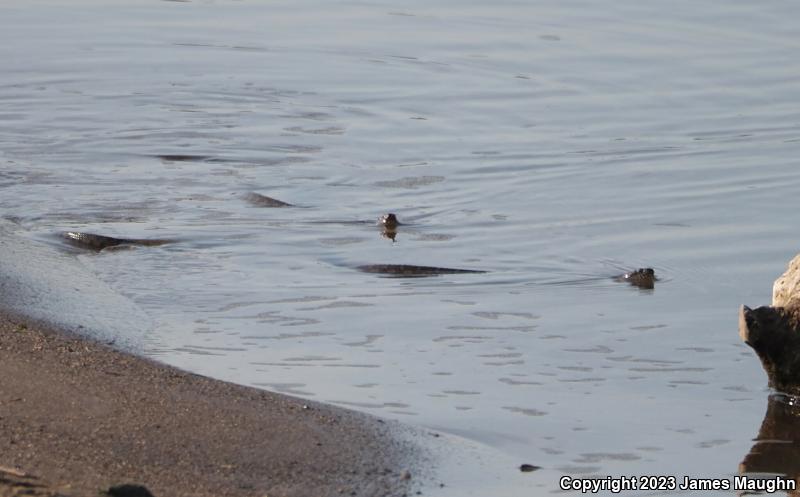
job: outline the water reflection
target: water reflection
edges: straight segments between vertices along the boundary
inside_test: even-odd
[[[800,402],[797,398],[783,394],[777,393],[769,396],[767,410],[752,448],[739,465],[739,474],[772,474],[784,476],[795,481],[796,485],[800,485]],[[789,492],[789,495],[798,495],[798,492]]]

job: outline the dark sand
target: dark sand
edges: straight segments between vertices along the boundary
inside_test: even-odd
[[[29,495],[38,496],[97,496],[111,486],[129,483],[145,485],[156,497],[203,496],[360,496],[405,495],[411,482],[405,462],[410,449],[393,437],[388,426],[380,420],[352,412],[194,375],[110,349],[102,345],[38,327],[28,327],[0,314],[0,497]]]

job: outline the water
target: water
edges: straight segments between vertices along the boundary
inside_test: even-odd
[[[766,379],[754,354],[737,338],[737,305],[769,303],[771,284],[798,249],[795,221],[800,173],[796,165],[800,131],[799,8],[792,2],[653,2],[577,3],[385,2],[96,2],[5,2],[0,8],[0,214],[28,229],[31,238],[61,247],[53,233],[71,229],[132,238],[177,238],[174,244],[75,256],[107,283],[140,305],[157,325],[144,341],[146,355],[202,374],[337,404],[456,434],[557,474],[731,476],[750,449],[767,405]],[[352,269],[367,263],[419,264],[489,271],[415,279],[384,278]],[[613,281],[613,275],[641,266],[653,266],[661,279],[651,292]],[[371,221],[387,211],[409,222],[392,242]],[[242,198],[253,191],[299,206],[279,209],[255,208]],[[501,493],[528,496],[534,487],[516,478]],[[557,491],[556,476],[535,492]]]

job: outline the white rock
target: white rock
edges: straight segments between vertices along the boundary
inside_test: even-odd
[[[800,253],[791,260],[786,271],[776,280],[773,286],[773,292],[772,305],[775,307],[800,307]]]

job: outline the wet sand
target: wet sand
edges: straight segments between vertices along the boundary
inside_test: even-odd
[[[356,413],[195,375],[114,350],[100,344],[0,315],[0,497],[24,495],[47,496],[95,496],[117,484],[143,484],[155,497],[204,496],[360,496],[405,495],[413,481],[408,473],[411,447],[393,436],[387,422]]]

